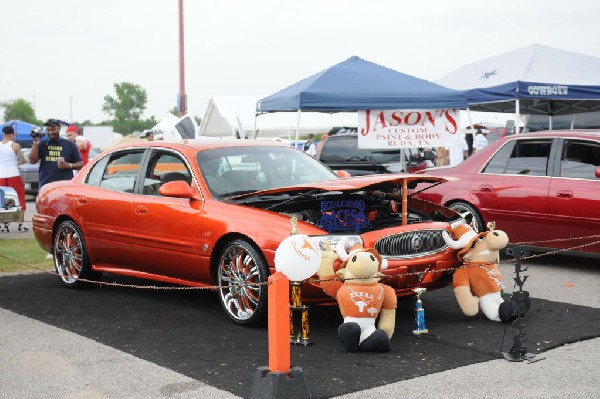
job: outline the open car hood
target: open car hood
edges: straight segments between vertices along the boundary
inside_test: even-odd
[[[227,198],[235,200],[256,196],[286,193],[294,193],[299,194],[303,192],[313,191],[317,190],[322,191],[355,191],[364,189],[375,190],[380,186],[382,188],[389,186],[402,186],[406,183],[407,187],[411,189],[415,187],[420,183],[435,183],[449,181],[445,178],[425,175],[405,174],[376,174],[374,175],[368,175],[309,183],[253,192]]]

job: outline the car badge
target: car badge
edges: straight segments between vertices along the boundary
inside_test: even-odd
[[[413,249],[413,250],[417,251],[420,250],[423,244],[422,238],[418,236],[414,236],[411,240],[411,245]]]

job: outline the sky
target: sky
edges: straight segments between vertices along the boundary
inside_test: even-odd
[[[600,22],[600,2],[593,0],[454,0],[423,0],[419,1],[377,0],[183,0],[184,19],[185,79],[189,115],[203,117],[211,96],[230,94],[272,94],[302,79],[356,55],[364,59],[419,78],[434,81],[464,65],[536,43],[600,58]],[[111,118],[101,110],[105,95],[115,96],[114,83],[131,82],[146,90],[148,98],[144,119],[153,116],[159,120],[176,105],[179,88],[179,47],[178,0],[0,0],[0,50],[4,61],[0,67],[0,102],[22,98],[32,103],[39,119],[57,118],[72,122],[90,120],[95,123]]]

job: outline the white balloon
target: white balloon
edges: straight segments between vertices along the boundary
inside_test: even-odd
[[[276,251],[274,260],[276,270],[281,272],[291,281],[302,281],[312,276],[319,268],[321,260],[321,251],[319,247],[308,235],[296,234],[286,238],[281,242]]]

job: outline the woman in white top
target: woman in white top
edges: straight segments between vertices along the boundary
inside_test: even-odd
[[[19,223],[19,231],[28,231],[27,227],[23,225],[24,217],[26,206],[24,184],[20,176],[18,165],[26,163],[19,144],[15,142],[15,132],[12,126],[6,126],[2,128],[3,137],[0,143],[0,186],[6,186],[14,188],[18,195],[22,210]],[[7,223],[5,227],[8,232]]]

